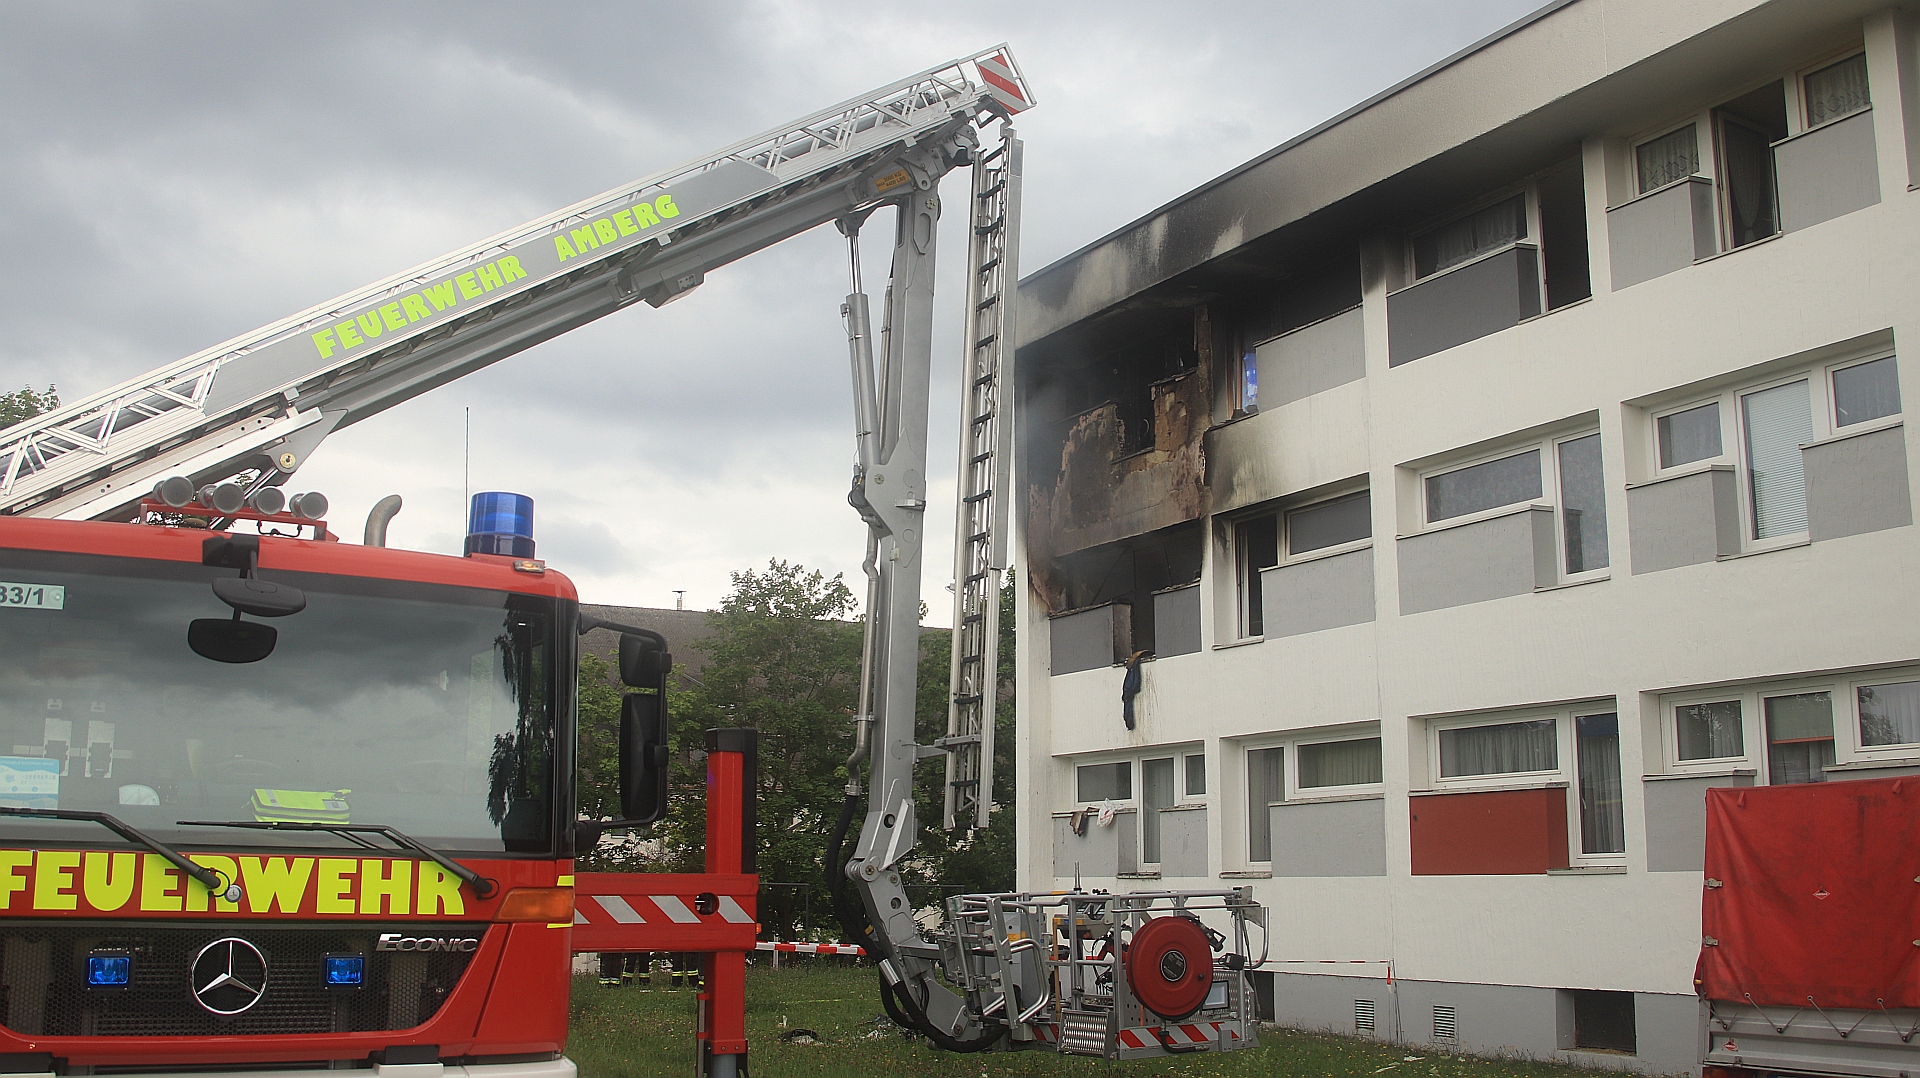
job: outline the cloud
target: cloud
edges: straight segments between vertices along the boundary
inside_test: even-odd
[[[540,9],[497,2],[388,4],[351,0],[321,6],[137,2],[50,5],[0,0],[0,245],[0,387],[53,382],[72,400],[474,240],[1004,37],[1010,41],[1041,102],[1018,126],[1029,147],[1022,265],[1031,272],[1523,14],[1533,0],[1182,3],[1176,18],[1164,4],[992,0],[962,8],[886,8],[811,0],[760,0],[732,5],[596,2]],[[829,230],[798,237],[717,273],[679,303],[619,313],[333,435],[293,484],[329,493],[336,529],[352,539],[372,502],[397,490],[408,503],[390,531],[393,544],[458,551],[472,414],[471,489],[519,489],[537,498],[542,553],[576,578],[589,601],[668,605],[681,587],[694,607],[718,604],[732,571],[781,556],[859,580],[865,535],[844,499],[851,460],[851,414],[839,305],[846,290],[844,240]],[[964,237],[955,179],[942,228],[925,591],[936,621],[944,620],[950,543]],[[863,249],[877,305],[890,226],[877,217]]]

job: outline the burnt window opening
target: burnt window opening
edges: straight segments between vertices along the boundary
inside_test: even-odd
[[[1147,534],[1054,557],[1050,582],[1057,597],[1054,613],[1113,604],[1131,619],[1131,647],[1136,651],[1155,652],[1153,593],[1199,581],[1202,560],[1204,529],[1198,521],[1183,523]]]

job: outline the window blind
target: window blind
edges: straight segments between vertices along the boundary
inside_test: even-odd
[[[1746,444],[1753,509],[1753,535],[1757,540],[1804,531],[1808,527],[1803,457],[1799,447],[1814,437],[1808,381],[1804,379],[1741,397],[1746,429]]]
[[[1550,771],[1559,769],[1556,720],[1550,718],[1525,722],[1447,729],[1439,732],[1440,774],[1444,778]]]

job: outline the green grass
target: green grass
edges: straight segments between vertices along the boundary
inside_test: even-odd
[[[751,1071],[759,1078],[866,1076],[904,1074],[920,1078],[994,1078],[1030,1075],[1087,1075],[1300,1076],[1306,1078],[1512,1078],[1529,1075],[1568,1078],[1590,1072],[1553,1064],[1447,1055],[1349,1038],[1287,1030],[1261,1030],[1259,1047],[1235,1052],[1115,1063],[1040,1050],[959,1055],[941,1052],[893,1032],[875,1039],[867,1036],[881,1026],[875,972],[867,967],[828,966],[825,959],[816,965],[773,970],[756,966],[748,972],[747,1022]],[[585,1078],[649,1078],[656,1075],[686,1076],[693,1072],[694,992],[690,989],[601,988],[591,975],[573,978],[570,1055]],[[797,1026],[817,1031],[824,1043],[810,1045],[782,1044],[777,1035]]]

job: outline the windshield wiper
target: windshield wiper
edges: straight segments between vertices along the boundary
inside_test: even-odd
[[[231,902],[237,902],[243,895],[237,880],[222,881],[221,875],[213,869],[197,864],[172,848],[108,813],[96,811],[9,807],[0,806],[0,815],[34,818],[42,818],[99,823],[130,842],[143,846],[166,859],[184,873],[207,888],[209,892]]]
[[[325,832],[347,839],[369,849],[380,850],[385,849],[358,836],[365,834],[374,834],[385,838],[396,846],[428,858],[471,887],[480,899],[490,898],[497,889],[497,884],[394,828],[383,825],[360,825],[282,821],[178,821],[178,826],[221,827],[279,831]]]

